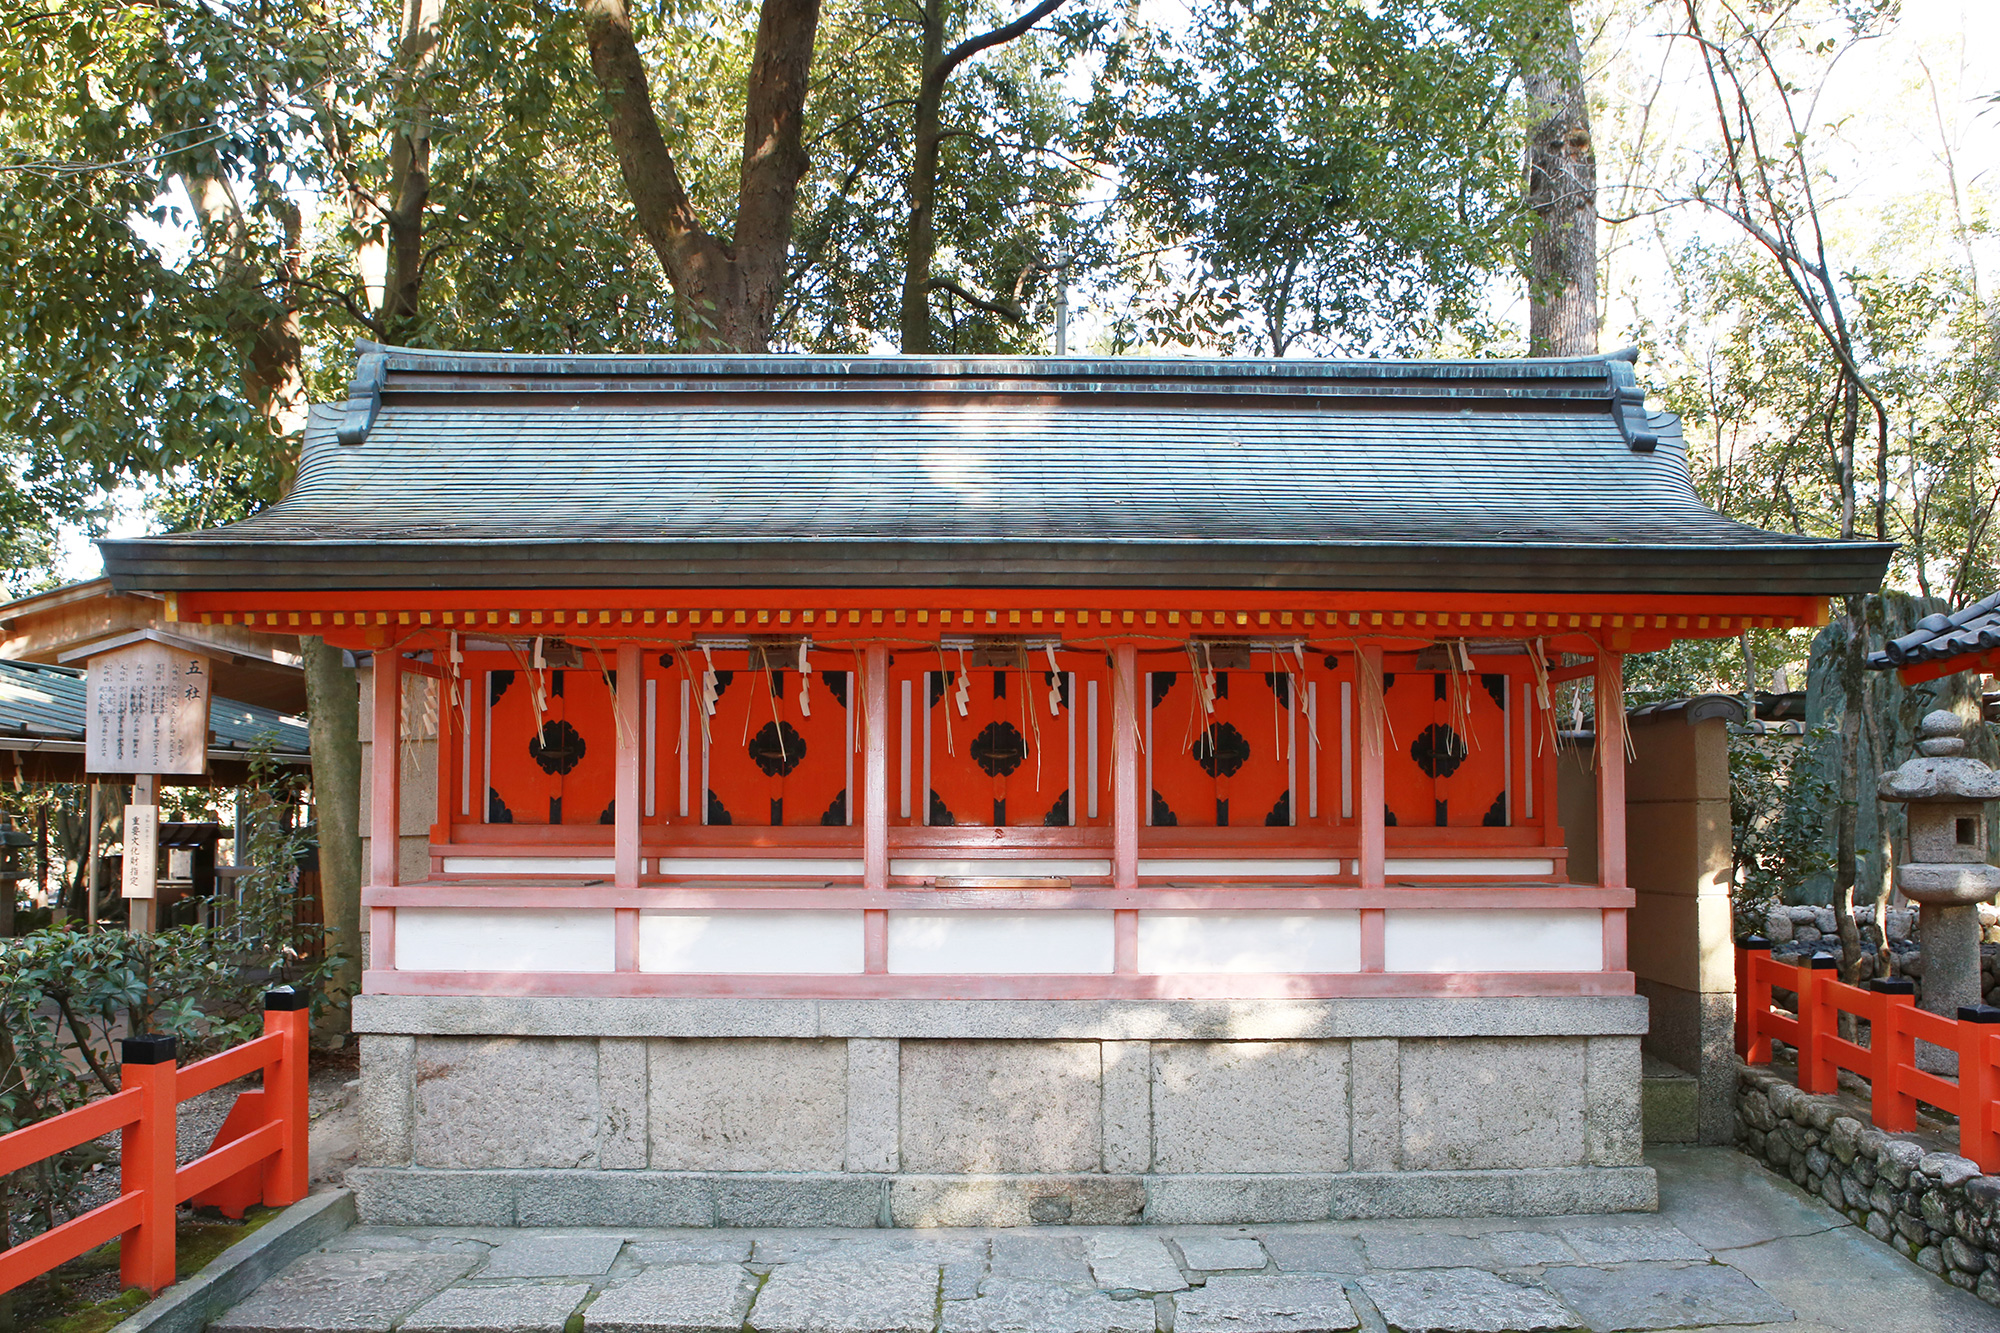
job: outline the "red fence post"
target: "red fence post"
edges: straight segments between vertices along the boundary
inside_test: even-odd
[[[1916,1100],[1904,1088],[1900,1069],[1915,1062],[1915,1040],[1906,1017],[1915,1005],[1915,983],[1903,978],[1882,978],[1869,981],[1868,989],[1876,996],[1876,1011],[1871,1017],[1870,1053],[1871,1119],[1876,1128],[1894,1131],[1913,1131],[1917,1126]]]
[[[1770,1038],[1764,1033],[1760,1019],[1770,1009],[1771,995],[1768,980],[1758,978],[1758,964],[1770,962],[1770,943],[1761,937],[1752,935],[1738,952],[1739,977],[1738,1014],[1739,1048],[1747,1064],[1756,1065],[1770,1064],[1772,1057]]]
[[[121,1236],[120,1279],[125,1287],[139,1287],[154,1295],[175,1281],[175,1232],[177,1147],[176,1040],[170,1036],[147,1034],[121,1040],[121,1086],[143,1092],[139,1117],[121,1133],[121,1187],[124,1194],[139,1193],[142,1221]]]
[[[264,1083],[265,1110],[269,1120],[283,1126],[282,1147],[265,1163],[263,1203],[283,1207],[304,1198],[309,1189],[308,1127],[309,996],[305,991],[287,987],[267,991],[264,997],[265,1033],[283,1035],[282,1054],[266,1072]]]
[[[2000,1081],[1992,1059],[1992,1040],[2000,1023],[2000,1007],[1983,1004],[1958,1008],[1957,1046],[1960,1095],[1960,1154],[1978,1164],[1982,1172],[1992,1173],[2000,1169],[2000,1108],[1994,1100],[2000,1093]]]
[[[1798,969],[1798,1012],[1800,1040],[1798,1050],[1798,1085],[1802,1091],[1813,1093],[1833,1093],[1838,1089],[1837,1069],[1829,1055],[1824,1053],[1825,1038],[1837,1035],[1837,1014],[1823,983],[1828,980],[1836,980],[1837,976],[1822,979],[1817,974],[1821,971],[1835,972],[1837,960],[1830,956],[1815,954]]]
[[[1755,1030],[1753,1022],[1751,954],[1755,952],[1769,953],[1769,941],[1760,936],[1753,935],[1737,944],[1734,957],[1736,998],[1735,1013],[1735,1049],[1739,1057],[1748,1057]]]

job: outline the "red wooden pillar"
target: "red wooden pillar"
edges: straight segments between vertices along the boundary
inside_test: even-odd
[[[1137,889],[1138,835],[1142,800],[1138,746],[1139,724],[1139,680],[1135,645],[1125,643],[1114,649],[1113,764],[1112,819],[1113,833],[1112,877],[1113,889],[1132,890]]]
[[[1383,655],[1379,646],[1366,646],[1359,650],[1359,763],[1356,816],[1359,832],[1359,885],[1365,889],[1382,889],[1385,879],[1385,754],[1384,717],[1385,703],[1382,692]]]
[[[1598,813],[1600,886],[1610,888],[1628,887],[1626,836],[1626,765],[1622,671],[1622,654],[1601,650],[1596,658],[1595,703],[1597,722]]]
[[[379,649],[373,656],[373,674],[370,884],[391,887],[399,882],[401,738],[402,653],[395,649]]]
[[[617,710],[614,807],[614,885],[620,888],[635,888],[639,881],[640,861],[641,766],[645,748],[642,730],[644,685],[642,680],[641,649],[636,643],[621,644],[617,650],[616,693],[614,705]]]
[[[120,1279],[123,1285],[156,1293],[175,1282],[177,1047],[174,1037],[150,1034],[121,1040],[121,1088],[141,1090],[142,1100],[137,1119],[121,1133],[121,1193],[139,1193],[140,1222],[121,1236]]]
[[[887,841],[888,825],[888,655],[887,646],[871,645],[865,649],[863,662],[864,798],[862,807],[864,886],[873,891],[886,890],[889,870]]]
[[[1382,890],[1386,879],[1385,711],[1382,652],[1379,646],[1362,647],[1357,655],[1357,686],[1359,743],[1355,814],[1359,837],[1358,883],[1362,889]],[[1383,972],[1386,968],[1386,914],[1383,908],[1364,908],[1359,912],[1360,962],[1362,972]]]

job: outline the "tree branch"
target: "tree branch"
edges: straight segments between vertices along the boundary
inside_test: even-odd
[[[1010,23],[965,40],[944,55],[929,76],[941,85],[959,65],[984,50],[1010,42],[1023,35],[1043,19],[1060,8],[1065,0],[1044,0]]]
[[[926,285],[928,290],[943,291],[956,296],[970,306],[1005,319],[1017,326],[1026,322],[1025,312],[1020,306],[1004,300],[991,300],[979,297],[957,282],[948,278],[932,277]]]

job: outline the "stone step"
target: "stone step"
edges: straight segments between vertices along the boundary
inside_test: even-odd
[[[1695,1076],[1652,1055],[1642,1055],[1641,1107],[1644,1142],[1649,1143],[1695,1143],[1699,1137],[1698,1083]]]

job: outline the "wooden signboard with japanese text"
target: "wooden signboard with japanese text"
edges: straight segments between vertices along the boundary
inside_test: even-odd
[[[148,640],[90,657],[87,669],[86,769],[87,773],[200,775],[206,771],[211,672],[209,660],[201,654]]]

